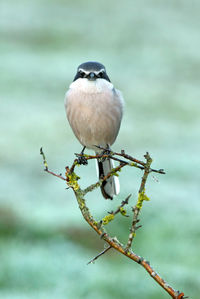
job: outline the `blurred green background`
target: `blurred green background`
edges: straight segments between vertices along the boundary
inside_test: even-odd
[[[167,175],[150,175],[146,190],[152,201],[145,203],[140,219],[143,226],[137,233],[133,250],[150,261],[155,270],[174,288],[183,291],[193,299],[199,298],[200,286],[200,237],[199,222],[200,204],[199,200],[200,126],[200,20],[199,16],[200,2],[183,0],[179,1],[138,1],[93,1],[1,0],[0,5],[0,127],[1,131],[0,146],[1,184],[0,201],[0,298],[6,299],[29,298],[67,298],[80,299],[123,298],[152,299],[169,297],[140,266],[111,250],[94,264],[86,265],[89,260],[104,248],[104,243],[83,220],[71,190],[65,190],[66,186],[63,182],[44,173],[39,148],[43,146],[50,169],[59,173],[74,160],[74,152],[80,152],[81,148],[74,136],[66,120],[63,102],[64,95],[75,74],[78,64],[90,60],[96,60],[106,65],[108,74],[116,87],[122,91],[126,102],[125,111],[120,134],[113,148],[117,151],[123,149],[141,160],[147,149],[154,159],[154,168],[165,168]],[[101,219],[107,212],[117,206],[129,193],[133,194],[131,204],[135,203],[141,176],[139,169],[127,169],[120,174],[121,192],[115,201],[109,202],[102,199],[99,190],[88,196],[88,204],[97,219]],[[108,228],[112,235],[116,235],[125,243],[127,239],[131,220],[118,216]],[[81,167],[79,171],[82,187],[95,181],[95,166],[92,160],[88,167]]]

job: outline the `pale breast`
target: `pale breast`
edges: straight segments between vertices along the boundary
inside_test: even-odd
[[[74,84],[66,94],[65,103],[67,117],[74,133],[82,145],[93,149],[95,145],[99,145],[106,146],[106,144],[112,145],[116,138],[119,130],[122,116],[122,111],[123,99],[118,91],[114,90],[112,84],[107,84],[107,80],[95,80],[95,84],[91,84],[86,81],[84,85],[82,79],[79,86]]]

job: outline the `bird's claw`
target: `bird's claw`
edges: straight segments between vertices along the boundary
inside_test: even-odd
[[[88,163],[87,159],[83,156],[78,156],[77,160],[78,164],[83,165],[87,165]]]

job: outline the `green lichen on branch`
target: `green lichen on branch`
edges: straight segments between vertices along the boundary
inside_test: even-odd
[[[104,225],[108,225],[107,224],[114,219],[115,215],[113,214],[108,214],[110,215],[106,215],[102,220],[102,224]]]
[[[88,193],[89,192],[91,192],[95,189],[101,186],[103,181],[103,180],[99,181],[97,183],[93,184],[92,184],[88,187],[83,190],[84,195]]]
[[[117,170],[117,171],[116,170],[114,167],[110,172],[110,176],[115,176],[119,177],[119,174],[117,172],[118,171],[119,173],[121,170],[122,169]]]
[[[126,216],[127,216],[127,212],[126,209],[125,209],[122,207],[120,207],[119,210],[121,214],[121,215]]]
[[[80,209],[83,216],[87,222],[92,223],[96,225],[96,221],[94,221],[93,217],[90,212],[89,208],[87,207],[86,202],[84,198],[84,193],[83,191],[78,184],[76,180],[76,178],[74,178],[72,185],[74,186],[72,187],[74,192]],[[78,176],[76,176],[77,178],[78,181]]]
[[[138,209],[141,209],[143,204],[143,201],[150,201],[150,199],[145,193],[145,188],[143,191],[138,193],[138,200],[136,206]]]
[[[75,174],[77,173],[74,172],[70,173],[67,171],[66,172],[67,185],[75,191],[81,190],[80,189],[80,187],[77,181],[81,178]]]

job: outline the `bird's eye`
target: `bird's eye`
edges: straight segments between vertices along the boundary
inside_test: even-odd
[[[83,71],[79,71],[80,77],[83,78],[84,78],[85,74]]]
[[[103,77],[103,72],[101,72],[103,71],[99,72],[98,76],[101,78]]]

